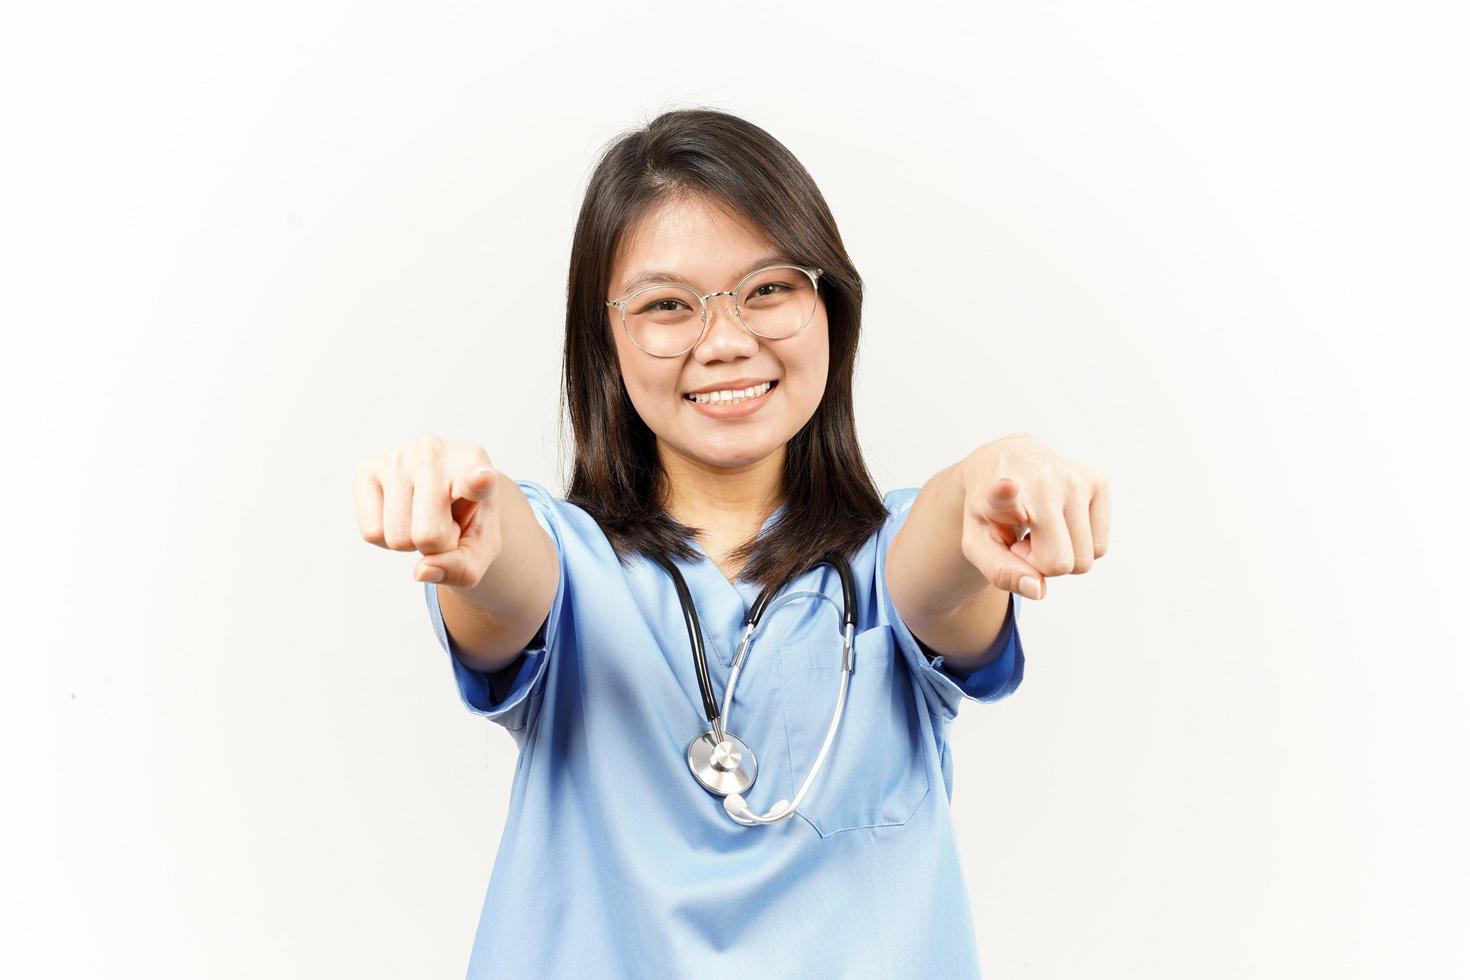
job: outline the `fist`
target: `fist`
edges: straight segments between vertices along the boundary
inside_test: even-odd
[[[395,551],[418,551],[424,558],[414,567],[414,577],[420,582],[437,582],[463,589],[475,587],[501,550],[501,527],[496,501],[500,474],[491,466],[487,453],[479,446],[450,442],[427,434],[383,456],[364,459],[357,468],[353,483],[359,531],[366,542]]]
[[[965,495],[962,549],[965,556],[994,586],[1035,599],[1043,598],[1047,576],[1085,573],[1107,551],[1110,515],[1109,484],[1101,474],[1060,455],[1027,433],[1017,433],[980,447],[960,464]]]

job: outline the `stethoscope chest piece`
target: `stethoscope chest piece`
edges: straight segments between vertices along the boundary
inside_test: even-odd
[[[738,738],[727,731],[723,732],[723,740],[717,744],[712,731],[706,731],[693,738],[687,748],[686,755],[689,767],[696,780],[708,791],[719,796],[727,796],[737,793],[742,794],[754,783],[757,773],[757,763],[754,753]]]

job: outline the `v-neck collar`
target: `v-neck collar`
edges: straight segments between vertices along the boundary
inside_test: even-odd
[[[705,635],[707,652],[725,666],[730,666],[744,622],[760,592],[761,584],[738,577],[733,583],[695,537],[690,540],[700,556],[697,560],[676,559],[676,563],[689,581],[702,631]],[[785,510],[787,504],[784,500],[762,524],[757,536],[761,538]]]
[[[758,586],[754,583],[750,583],[738,576],[734,582],[728,578],[718,564],[695,537],[691,539],[694,546],[700,553],[704,559],[727,584],[743,594],[753,588],[757,590],[752,596],[758,595]],[[764,536],[771,524],[784,512],[786,505],[784,500],[763,522],[757,534],[758,539]]]

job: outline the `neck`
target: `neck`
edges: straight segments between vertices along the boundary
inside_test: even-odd
[[[785,443],[764,458],[739,466],[717,466],[688,456],[659,439],[658,448],[667,483],[664,510],[681,523],[717,534],[732,533],[741,536],[754,533],[781,502],[786,449]]]

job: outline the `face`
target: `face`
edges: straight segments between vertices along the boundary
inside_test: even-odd
[[[684,355],[656,358],[630,341],[618,310],[609,308],[607,324],[614,336],[623,379],[635,409],[658,438],[660,453],[676,452],[696,464],[722,468],[749,467],[781,449],[813,416],[825,389],[828,367],[828,331],[825,304],[819,289],[815,312],[806,327],[793,336],[775,340],[758,337],[746,330],[733,311],[733,296],[723,295],[709,299],[709,323],[701,340]],[[637,282],[644,270],[667,271],[702,294],[734,289],[744,274],[753,270],[762,259],[777,251],[756,226],[705,198],[687,197],[664,202],[627,230],[607,288],[606,298],[623,298],[647,282]],[[745,404],[701,409],[687,393],[749,378],[777,383],[768,392]]]

